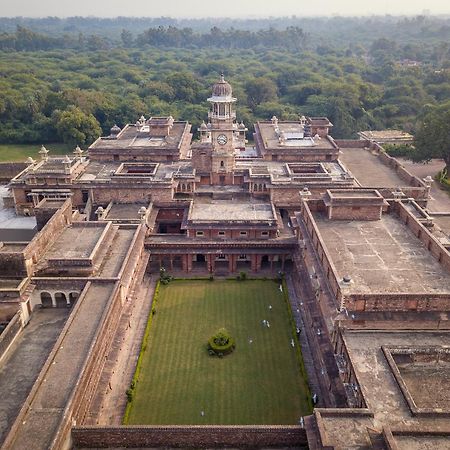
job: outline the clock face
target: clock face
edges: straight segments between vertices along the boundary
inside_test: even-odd
[[[217,137],[217,141],[220,145],[224,145],[226,144],[228,140],[226,136],[227,135],[221,134]]]

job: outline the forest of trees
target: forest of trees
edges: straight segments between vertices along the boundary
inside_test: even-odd
[[[421,117],[431,107],[440,107],[450,100],[450,18],[421,16],[414,18],[360,18],[306,19],[292,18],[261,21],[227,21],[217,24],[203,20],[178,22],[173,19],[56,19],[0,19],[0,143],[41,143],[61,141],[87,146],[99,132],[108,133],[111,126],[133,122],[141,115],[171,115],[191,122],[195,129],[207,115],[210,87],[222,71],[233,86],[239,117],[251,128],[255,121],[276,115],[281,119],[294,119],[301,115],[328,116],[334,124],[333,135],[338,138],[354,137],[362,129],[400,128],[414,133]]]

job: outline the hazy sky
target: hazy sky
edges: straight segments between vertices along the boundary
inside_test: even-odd
[[[104,17],[127,16],[145,16],[158,17],[162,16],[181,17],[257,17],[295,15],[302,16],[338,14],[342,15],[401,14],[420,14],[426,9],[433,14],[450,13],[450,0],[429,0],[425,1],[411,0],[307,0],[168,0],[140,0],[134,1],[114,0],[1,0],[0,16],[29,16],[34,17],[57,16],[61,17],[74,16],[97,16]]]

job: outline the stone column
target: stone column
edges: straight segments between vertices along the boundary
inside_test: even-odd
[[[170,270],[173,271],[173,260],[174,256],[171,254],[169,255],[170,261]]]
[[[55,309],[57,305],[56,304],[55,293],[50,293],[52,301],[52,305]]]
[[[182,264],[182,269],[184,272],[188,272],[188,259],[189,255],[185,254],[181,256]]]
[[[192,257],[193,259],[193,255],[189,254],[186,255],[187,259],[187,272],[191,272],[192,270],[192,266],[193,262]]]
[[[215,255],[211,254],[207,256],[209,257],[209,271],[212,273],[216,272],[215,271]]]
[[[235,271],[234,264],[234,255],[230,254],[228,257],[228,269],[230,273],[233,273]]]
[[[260,271],[261,270],[262,258],[263,255],[256,255],[256,267],[257,271]]]
[[[257,272],[257,255],[253,254],[251,256],[251,269],[253,272]]]

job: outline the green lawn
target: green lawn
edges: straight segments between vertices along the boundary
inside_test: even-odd
[[[147,346],[143,354],[140,375],[126,422],[130,424],[296,424],[301,416],[310,414],[309,392],[305,381],[302,377],[296,349],[291,346],[292,333],[287,306],[277,284],[272,281],[173,281],[167,286],[161,286]],[[221,359],[209,356],[206,349],[207,340],[220,327],[225,327],[236,340],[236,348],[233,353]],[[263,319],[269,320],[270,328],[264,327],[261,323]]]
[[[0,144],[0,162],[13,161],[24,161],[30,156],[35,159],[39,159],[41,157],[38,153],[42,145],[34,144]],[[56,143],[52,144],[45,144],[45,147],[50,151],[49,156],[52,156],[62,154],[71,154],[76,147],[61,143]]]

